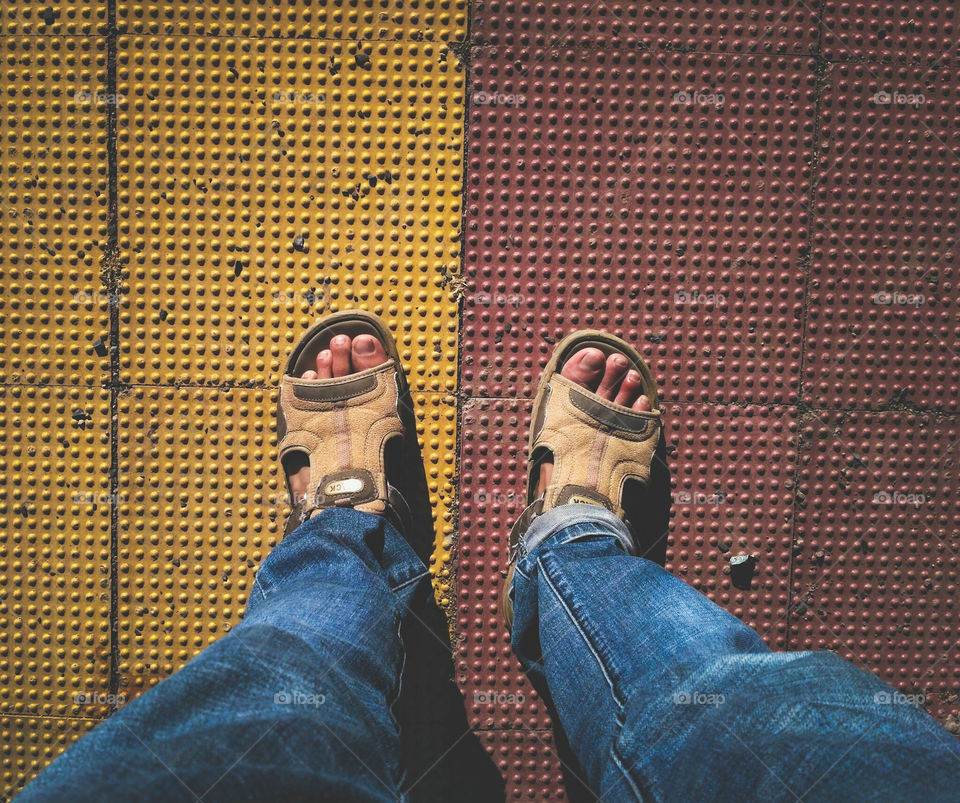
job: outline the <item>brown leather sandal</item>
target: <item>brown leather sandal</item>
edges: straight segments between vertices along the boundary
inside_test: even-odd
[[[378,317],[359,309],[328,314],[301,337],[290,356],[281,380],[278,410],[278,450],[293,508],[284,531],[285,536],[318,512],[329,507],[349,507],[365,512],[388,515],[403,529],[408,512],[402,496],[387,482],[386,449],[392,441],[405,435],[400,413],[401,405],[411,406],[409,392],[393,336]],[[334,335],[373,334],[383,345],[388,359],[378,366],[341,377],[318,380],[301,380],[302,373],[315,368],[317,354],[328,347]],[[305,456],[310,465],[310,479],[306,492],[295,500],[289,484],[290,464]]]
[[[636,541],[637,536],[627,518],[623,502],[628,483],[635,482],[640,488],[630,488],[629,493],[635,493],[649,483],[653,458],[660,436],[661,422],[656,383],[649,368],[637,350],[620,338],[595,330],[583,330],[567,336],[556,348],[541,377],[534,403],[530,433],[526,508],[512,528],[510,538],[510,562],[501,597],[503,613],[509,628],[512,624],[512,601],[510,591],[516,562],[525,555],[523,538],[533,518],[562,504],[575,503],[599,505],[609,510],[627,523]],[[559,373],[568,358],[578,351],[589,347],[597,348],[606,356],[621,352],[641,378],[641,390],[651,401],[651,411],[637,411],[601,398]],[[540,498],[534,499],[539,477],[540,463],[550,454],[554,465],[551,481]]]

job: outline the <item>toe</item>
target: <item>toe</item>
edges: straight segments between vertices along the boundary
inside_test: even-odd
[[[327,379],[332,378],[332,352],[328,349],[324,349],[318,353],[316,360],[317,369],[315,378],[320,379]]]
[[[347,375],[351,372],[351,361],[350,357],[351,339],[348,335],[338,335],[333,337],[330,344],[330,348],[332,356],[332,369],[334,377],[339,377]]]
[[[632,406],[632,409],[639,411],[651,411],[651,403],[650,399],[646,396],[642,394]]]
[[[628,371],[621,384],[617,395],[614,400],[618,404],[627,407],[631,407],[641,394],[641,375],[635,370]]]
[[[303,374],[301,378],[305,380],[314,380],[318,378],[318,373],[312,370],[308,370]]]
[[[585,348],[575,353],[566,361],[561,370],[561,375],[592,391],[596,390],[603,374],[606,361],[602,352],[595,348]]]
[[[355,371],[362,371],[383,364],[387,358],[383,345],[373,335],[359,335],[353,339],[352,348],[352,363]]]
[[[625,356],[621,354],[611,354],[606,361],[604,373],[596,393],[606,400],[613,401],[626,371],[628,366],[628,362]]]

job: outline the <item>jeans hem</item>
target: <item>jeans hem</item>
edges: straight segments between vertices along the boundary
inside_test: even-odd
[[[520,538],[520,555],[528,556],[549,539],[568,528],[580,525],[597,525],[601,534],[614,536],[628,554],[635,554],[636,549],[631,535],[625,523],[610,511],[598,505],[569,503],[554,508],[547,512],[533,518],[527,530]]]

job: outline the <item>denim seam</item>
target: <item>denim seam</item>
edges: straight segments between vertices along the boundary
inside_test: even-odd
[[[622,732],[622,724],[618,728],[618,732],[617,736],[614,740],[610,753],[611,758],[615,764],[633,792],[636,800],[641,802],[646,799],[639,788],[634,781],[630,773],[626,768],[617,750],[617,745],[619,741],[619,737]]]
[[[391,699],[387,701],[389,714],[396,727],[401,754],[401,758],[398,769],[399,777],[394,778],[398,795],[398,802],[403,803],[409,799],[403,789],[407,779],[406,767],[402,757],[402,745],[403,735],[401,725],[394,709],[402,693],[404,673],[406,666],[406,648],[401,637],[403,618],[402,612],[396,619],[396,635],[400,650],[400,664],[395,691]]]
[[[611,697],[619,709],[615,722],[615,726],[609,755],[628,784],[637,801],[644,801],[644,797],[626,768],[617,752],[617,746],[623,732],[624,724],[625,704],[620,700],[608,670],[599,654],[594,647],[588,635],[583,629],[550,577],[541,559],[537,558],[537,564],[540,569],[540,573],[573,624],[596,661],[610,688]]]
[[[537,558],[537,564],[540,569],[540,575],[545,581],[568,616],[596,661],[610,689],[611,696],[621,713],[624,708],[624,703],[620,700],[606,666],[597,652],[585,631],[581,628],[580,624],[549,576],[541,559]],[[618,726],[618,731],[622,729]]]
[[[391,591],[395,592],[400,590],[411,584],[419,581],[430,575],[429,571],[425,570],[419,574],[391,588]]]

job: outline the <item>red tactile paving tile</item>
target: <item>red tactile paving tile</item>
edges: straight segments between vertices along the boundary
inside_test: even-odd
[[[531,2],[525,0],[478,0],[471,4],[471,37],[476,44],[528,47],[589,46],[637,47],[677,51],[704,50],[769,53],[810,53],[815,49],[818,35],[818,22],[813,4],[782,3],[777,0],[709,0],[697,3],[609,2]]]
[[[940,694],[931,693],[925,694],[924,708],[940,722],[945,728],[956,736],[960,736],[960,691],[951,691]]]
[[[760,631],[774,649],[786,647],[796,427],[794,408],[693,405],[667,405],[665,412],[667,458],[673,479],[672,521],[667,550],[667,568]],[[476,728],[502,731],[549,729],[550,719],[510,650],[509,639],[499,612],[499,593],[506,564],[509,527],[524,505],[526,447],[530,401],[477,399],[465,402],[462,414],[461,493],[459,560],[459,632],[464,635],[459,654],[459,678],[471,724]],[[753,580],[744,591],[733,586],[728,561],[735,555],[751,555],[757,560]],[[508,788],[534,784],[533,778],[508,779]]]
[[[816,219],[809,290],[804,379],[805,401],[815,407],[916,405],[955,412],[960,408],[956,386],[960,365],[960,301],[957,290],[958,275],[953,252],[958,242],[954,217],[960,202],[960,135],[955,124],[960,111],[956,71],[885,66],[834,65],[822,103],[820,168],[815,199]]]
[[[960,553],[955,534],[960,530],[958,465],[960,461],[960,422],[901,412],[806,413],[801,426],[800,463],[790,636],[790,649],[829,649],[875,673],[905,694],[931,695],[929,710],[943,722],[956,721],[960,694],[960,612],[956,603]]]
[[[458,557],[459,614],[458,629],[466,637],[460,646],[460,679],[470,723],[475,727],[501,730],[550,728],[550,719],[512,653],[506,628],[499,611],[499,594],[508,559],[509,529],[525,503],[525,455],[530,402],[511,400],[478,400],[465,403],[461,418],[461,497]]]
[[[813,159],[815,64],[810,58],[594,51],[543,51],[490,48],[473,51],[465,267],[467,279],[460,386],[469,396],[530,396],[555,341],[573,329],[600,325],[639,342],[659,377],[666,400],[789,404],[796,399],[799,378],[809,162]]]
[[[668,464],[672,477],[672,504],[666,568],[758,631],[773,649],[786,649],[786,615],[788,611],[794,498],[796,408],[681,404],[665,406],[664,421]],[[730,558],[746,555],[753,557],[753,577],[741,589],[731,581]]]
[[[886,61],[929,64],[957,59],[960,54],[960,10],[954,0],[924,0],[920,2],[894,2],[887,0],[881,2],[855,3],[827,0],[822,11],[822,49],[829,60]]]
[[[506,800],[541,801],[565,800],[561,767],[552,733],[548,731],[479,731],[477,736],[500,770],[506,781]]]

